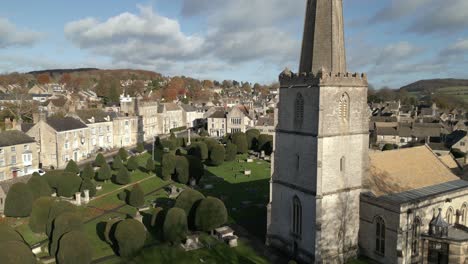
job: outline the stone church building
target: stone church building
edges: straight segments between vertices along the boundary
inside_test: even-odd
[[[365,74],[347,72],[344,38],[343,0],[308,0],[299,72],[296,74],[287,69],[280,74],[280,96],[270,191],[270,202],[268,206],[267,235],[266,244],[284,251],[299,262],[308,263],[343,263],[359,254],[379,263],[465,263],[465,253],[468,249],[468,234],[465,227],[468,197],[468,183],[455,176],[427,146],[408,150],[398,150],[385,153],[369,153],[369,115],[367,101],[368,82]]]

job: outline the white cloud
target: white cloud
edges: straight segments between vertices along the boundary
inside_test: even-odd
[[[34,44],[41,39],[42,35],[41,33],[29,30],[16,28],[18,27],[11,23],[8,19],[0,18],[0,48],[5,48],[17,46],[30,46]]]
[[[379,11],[371,18],[370,22],[387,22],[391,21],[413,14],[417,11],[422,9],[433,0],[391,0],[386,6]]]

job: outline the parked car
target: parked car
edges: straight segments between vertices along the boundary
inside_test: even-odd
[[[35,173],[36,172],[41,176],[42,176],[47,172],[42,169],[37,169],[32,171],[31,170],[31,174]]]

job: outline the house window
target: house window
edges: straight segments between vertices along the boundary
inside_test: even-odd
[[[340,162],[340,172],[344,172],[345,168],[345,157],[343,157],[345,156],[341,157]]]
[[[302,230],[302,208],[301,203],[298,197],[296,195],[293,199],[293,208],[292,227],[292,231],[294,235],[301,236]]]
[[[453,224],[453,217],[454,215],[453,208],[450,207],[447,211],[446,216],[446,220],[448,224]]]
[[[15,165],[16,163],[16,156],[11,156],[11,165]]]
[[[418,256],[419,254],[419,241],[421,224],[421,220],[418,218],[416,218],[413,224],[413,228],[412,247],[412,256]]]
[[[65,155],[64,158],[64,159],[67,163],[69,160],[69,155]]]
[[[16,147],[14,146],[11,147],[11,152],[15,152],[16,151]]]
[[[465,146],[465,142],[460,142],[461,147],[462,146]]]
[[[24,145],[24,149],[25,151],[29,150],[29,145]]]
[[[385,224],[384,220],[380,217],[377,217],[375,221],[376,223],[376,236],[375,250],[378,254],[385,255],[385,233],[386,231]]]
[[[64,145],[65,150],[68,150],[69,148],[69,143],[67,140]]]
[[[349,97],[345,92],[341,97],[339,101],[339,115],[341,119],[345,121],[348,120],[349,116]]]
[[[294,124],[296,128],[302,128],[303,121],[304,115],[304,99],[301,93],[298,93],[296,96],[295,105],[295,109]]]
[[[0,167],[6,166],[5,165],[5,161],[3,157],[1,158],[0,159]]]

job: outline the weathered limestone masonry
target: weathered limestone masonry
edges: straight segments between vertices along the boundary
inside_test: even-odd
[[[359,201],[363,179],[368,167],[368,150],[367,78],[365,74],[352,74],[346,72],[346,64],[343,35],[342,0],[308,0],[304,37],[300,68],[302,73],[295,74],[286,69],[279,78],[281,84],[278,120],[276,131],[274,157],[272,164],[272,172],[270,202],[268,209],[267,244],[286,251],[293,258],[305,263],[345,263],[347,259],[356,255],[358,247],[359,213]]]

